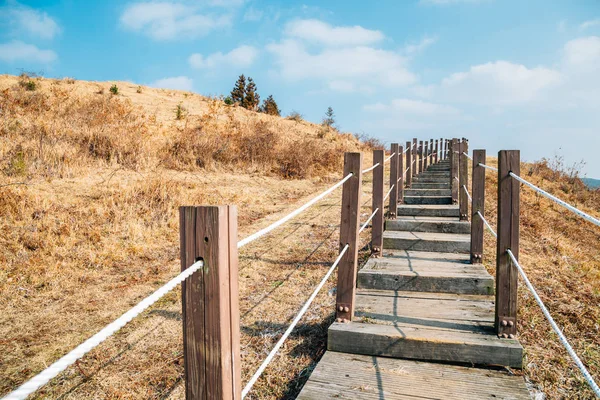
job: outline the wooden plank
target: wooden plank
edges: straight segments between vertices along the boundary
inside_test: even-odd
[[[522,400],[531,399],[523,377],[512,374],[505,370],[480,368],[398,359],[350,354],[328,351],[322,358],[298,397],[299,400],[343,399],[392,400],[429,400],[433,399],[460,400],[502,399]]]
[[[519,176],[520,172],[520,150],[503,150],[498,153],[498,194],[497,225],[498,229],[497,236],[496,291],[496,310],[495,327],[499,336],[512,338],[517,332],[517,297],[518,271],[512,264],[506,249],[511,250],[517,260],[519,253],[519,241],[520,183],[509,175],[509,171]]]
[[[469,253],[470,249],[470,235],[466,234],[433,233],[427,232],[412,232],[390,231],[385,231],[383,235],[383,241],[386,249],[410,250],[417,251],[446,252]]]
[[[468,217],[469,200],[464,188],[468,188],[468,159],[465,153],[468,154],[468,143],[466,140],[462,140],[460,145],[459,156],[459,205],[461,220],[468,221]]]
[[[406,164],[405,168],[409,168],[406,174],[406,187],[411,187],[412,183],[413,168],[411,142],[407,140],[406,145],[406,150],[407,148],[406,157]]]
[[[424,151],[423,140],[419,141],[419,159],[418,164],[419,162],[418,168],[418,172],[419,174],[423,172],[424,158]]]
[[[434,159],[434,140],[432,139],[430,139],[429,146],[429,164],[430,166],[433,165]]]
[[[389,218],[394,219],[396,216],[396,212],[398,201],[398,174],[399,170],[398,166],[399,154],[399,148],[398,143],[391,143],[391,149],[392,157],[390,161],[390,180],[389,185],[391,192],[389,198]]]
[[[413,179],[418,173],[418,151],[417,138],[413,138],[412,143],[412,154],[413,158],[412,169],[412,173]]]
[[[476,264],[482,263],[484,236],[484,223],[477,213],[478,211],[485,216],[485,178],[486,170],[478,164],[485,164],[486,160],[486,150],[473,150],[472,179],[472,195],[471,218],[471,250],[470,255],[471,263]]]
[[[404,179],[404,170],[405,172],[404,163],[404,147],[399,145],[398,152],[399,150],[398,165],[398,193],[397,204],[403,203],[404,195],[404,188],[405,184]]]
[[[423,171],[426,171],[427,169],[429,157],[428,154],[428,141],[426,140],[424,141],[423,156]]]
[[[439,160],[439,141],[437,138],[435,141],[435,147],[434,162],[437,164]]]
[[[205,399],[210,398],[241,399],[241,385],[239,331],[239,313],[237,279],[237,212],[234,206],[214,206],[212,207],[180,207],[182,250],[182,269],[189,267],[188,263],[203,259],[204,267],[193,275],[184,283],[182,292],[184,336],[184,354],[186,369],[186,397],[192,399]]]
[[[337,320],[342,322],[351,321],[354,314],[356,286],[359,230],[360,202],[362,187],[362,153],[345,153],[344,160],[344,177],[351,173],[354,175],[344,183],[342,197],[339,247],[340,252],[346,245],[350,246],[338,264],[337,294],[336,303],[336,314]]]
[[[384,150],[373,150],[373,165],[380,164],[373,171],[373,184],[372,207],[372,211],[379,209],[372,220],[371,238],[372,254],[375,258],[381,256],[383,249],[384,212],[384,162],[385,154]]]
[[[453,204],[458,204],[458,183],[459,161],[457,152],[459,151],[458,141],[454,137],[450,143],[449,150],[450,166],[451,170],[450,179],[450,183],[452,191],[452,200]]]

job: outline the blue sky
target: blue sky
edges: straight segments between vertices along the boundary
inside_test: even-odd
[[[123,80],[160,87],[189,90],[208,95],[227,94],[240,73],[254,77],[262,98],[272,93],[285,115],[295,109],[311,121],[320,122],[327,107],[333,106],[341,130],[368,134],[389,142],[432,137],[469,137],[471,148],[485,148],[492,156],[500,149],[521,149],[524,161],[562,154],[569,165],[584,158],[588,177],[600,177],[600,1],[439,0],[391,1],[272,1],[248,0],[156,1],[23,1],[0,2],[0,73],[18,74],[19,69],[43,71],[46,77],[71,77],[88,80]]]

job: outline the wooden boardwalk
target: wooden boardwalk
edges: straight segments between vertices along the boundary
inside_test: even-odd
[[[383,257],[370,259],[358,273],[355,316],[351,322],[334,322],[328,331],[328,350],[315,369],[298,398],[306,400],[328,399],[529,399],[530,395],[522,377],[513,375],[507,367],[518,369],[522,367],[523,350],[517,339],[499,338],[494,331],[494,281],[482,264],[470,264],[470,223],[459,221],[459,206],[452,204],[449,161],[444,160],[415,177],[410,189],[406,189],[403,204],[398,206],[396,219],[387,220],[383,240]]]

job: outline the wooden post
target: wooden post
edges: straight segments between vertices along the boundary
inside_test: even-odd
[[[373,150],[373,165],[379,164],[373,171],[373,183],[372,206],[372,212],[379,208],[379,210],[372,219],[372,227],[371,231],[372,235],[372,255],[375,257],[379,257],[382,255],[383,247],[384,214],[384,164],[385,154],[384,150]]]
[[[423,157],[423,171],[425,171],[427,170],[428,162],[428,142],[426,141],[424,142]]]
[[[479,165],[480,163],[485,164],[486,160],[486,150],[473,150],[472,180],[472,195],[471,218],[471,245],[470,258],[472,264],[482,264],[484,229],[484,223],[477,213],[478,211],[485,216],[484,210],[485,208],[485,168]]]
[[[406,187],[411,187],[412,183],[412,176],[413,170],[412,159],[412,155],[411,142],[407,140],[406,145],[406,150],[407,148],[406,157],[406,164],[407,164],[405,168],[409,168],[406,174]]]
[[[390,184],[391,192],[389,198],[389,216],[392,220],[396,218],[398,199],[398,158],[399,148],[398,143],[391,143],[391,151],[393,155],[390,161]]]
[[[362,153],[345,153],[344,160],[344,176],[353,173],[352,177],[343,184],[339,246],[341,252],[347,243],[349,247],[338,265],[338,273],[336,307],[336,322],[348,322],[353,319],[355,303],[357,268],[359,230],[360,202],[362,187]]]
[[[418,171],[419,174],[423,172],[423,153],[424,148],[423,145],[423,141],[419,141],[419,159],[418,164],[419,162]]]
[[[519,223],[520,183],[509,175],[509,171],[520,176],[520,150],[503,150],[498,153],[498,159],[499,165],[498,170],[497,247],[495,321],[496,332],[500,336],[513,338],[517,331],[517,298],[518,270],[513,265],[507,252],[509,248],[518,261],[519,249]]]
[[[439,148],[439,141],[437,138],[435,141],[435,147],[434,162],[437,164],[439,160],[438,158]]]
[[[449,139],[445,139],[444,142],[444,158],[447,159],[449,158],[449,150],[450,144]]]
[[[185,270],[197,261],[203,260],[204,266],[182,283],[183,352],[184,356],[186,399],[191,400],[211,398],[241,400],[241,376],[238,277],[237,228],[237,211],[235,206],[221,206],[201,207],[187,206],[180,208],[180,227],[181,269]]]
[[[460,221],[468,221],[468,210],[469,202],[468,197],[465,191],[465,188],[468,188],[468,159],[465,153],[468,154],[468,141],[464,138],[459,146],[459,205]]]
[[[459,161],[457,151],[459,150],[458,141],[456,138],[453,138],[449,146],[449,153],[451,173],[450,178],[452,202],[454,204],[458,204],[458,183]]]
[[[429,146],[429,165],[432,165],[434,161],[434,146],[433,139],[430,139]]]
[[[412,177],[416,176],[418,172],[418,155],[417,138],[413,138],[412,145],[412,155],[413,161],[411,165]]]
[[[397,185],[398,189],[397,200],[398,204],[402,204],[404,199],[404,161],[403,163],[404,155],[404,150],[403,146],[399,146],[398,150],[399,154],[398,163],[398,178]]]

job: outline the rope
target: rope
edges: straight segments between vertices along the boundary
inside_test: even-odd
[[[407,172],[408,172],[410,168],[409,166],[404,172],[405,176]]]
[[[484,217],[479,210],[477,213],[479,216],[483,221],[485,225],[489,230],[493,236],[497,239],[497,235],[495,231],[492,228]]]
[[[473,161],[473,158],[468,155],[469,154],[465,152],[461,153],[463,154],[472,161]]]
[[[507,248],[507,251],[514,265],[523,279],[526,285],[533,295],[536,301],[540,307],[544,315],[549,322],[552,328],[558,336],[559,339],[573,360],[584,376],[589,385],[598,397],[600,397],[600,389],[571,346],[568,342],[565,336],[552,317],[539,296],[520,265],[511,250]]]
[[[454,179],[458,181],[459,181],[459,178],[455,176]]]
[[[361,227],[359,230],[359,234],[366,228],[369,223],[373,218],[379,210],[379,208],[376,208],[375,210],[367,220]]]
[[[346,244],[331,267],[302,308],[290,325],[266,358],[244,388],[242,392],[242,400],[247,395],[273,358],[286,339],[291,333],[296,325],[305,313],[319,292],[335,269],[345,253],[348,249],[350,245]]]
[[[404,155],[409,149],[408,146],[403,152]]]
[[[390,188],[383,200],[385,201],[383,202],[385,202],[391,193],[395,185],[394,183]]]
[[[23,384],[14,391],[7,395],[3,400],[22,400],[46,384],[52,379],[91,350],[100,344],[153,304],[195,272],[204,266],[203,261],[197,261],[178,275],[144,299],[135,306],[87,340],[69,352],[40,373]]]
[[[580,210],[559,199],[527,181],[526,180],[511,172],[509,172],[509,175],[541,194],[546,197],[560,205],[568,209],[579,216],[596,225],[600,227],[600,220],[599,220]]]
[[[296,210],[284,217],[265,228],[259,231],[254,234],[249,236],[242,240],[237,243],[237,247],[240,248],[264,235],[296,216],[332,192],[339,187],[350,178],[354,174],[350,173],[344,178],[333,186],[308,202]]]
[[[389,157],[384,160],[384,163],[388,162],[392,157],[396,155],[396,152],[394,152],[394,153],[389,156]]]
[[[465,186],[467,185],[463,185],[462,187],[464,190],[467,196],[472,203],[472,198],[468,191],[467,187]]]
[[[484,164],[482,163],[478,163],[478,166],[484,167],[484,168],[492,170],[497,172],[498,170],[498,169]]]
[[[380,165],[380,163],[377,163],[371,167],[366,169],[360,172],[363,174],[364,174],[371,171],[376,168],[376,167]]]

